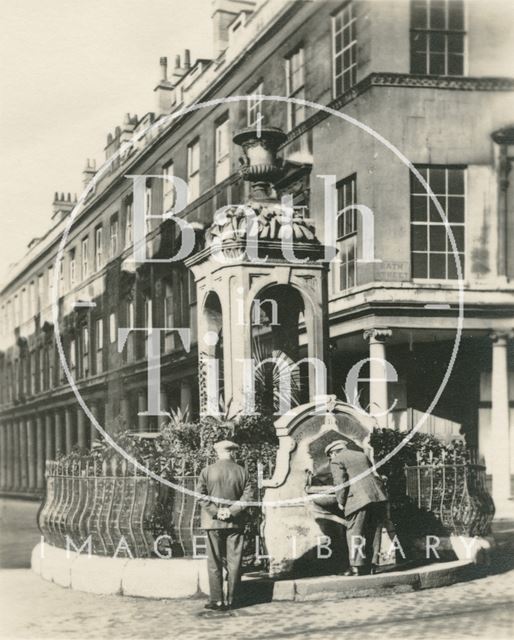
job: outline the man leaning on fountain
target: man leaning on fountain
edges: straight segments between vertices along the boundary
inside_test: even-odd
[[[346,534],[349,552],[349,568],[344,575],[366,575],[373,571],[378,562],[382,529],[386,512],[387,495],[381,479],[374,471],[370,471],[372,466],[364,451],[349,449],[345,440],[337,440],[330,443],[325,449],[325,454],[329,457],[332,474],[335,486],[346,485],[336,490],[336,498],[347,524]],[[366,472],[363,477],[353,481],[357,477]]]

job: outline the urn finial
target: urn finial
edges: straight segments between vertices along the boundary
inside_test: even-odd
[[[287,135],[278,127],[268,126],[254,126],[243,129],[234,135],[233,141],[242,147],[243,155],[240,159],[240,173],[245,181],[251,182],[251,197],[256,200],[271,199],[271,185],[282,175],[282,166],[281,159],[277,157],[277,151],[280,146],[287,139]]]

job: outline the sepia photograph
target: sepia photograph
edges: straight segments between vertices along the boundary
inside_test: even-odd
[[[514,637],[514,8],[513,0],[145,0],[0,0],[0,224],[0,640],[385,640],[509,640]]]

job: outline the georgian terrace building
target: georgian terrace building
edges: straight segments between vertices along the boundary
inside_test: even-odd
[[[155,89],[156,111],[140,117],[128,115],[107,139],[104,158],[111,159],[125,142],[137,138],[101,177],[93,160],[84,169],[84,186],[96,179],[81,212],[71,226],[58,273],[59,328],[68,365],[84,400],[108,431],[124,425],[142,433],[158,429],[158,419],[144,415],[147,399],[147,339],[144,332],[132,332],[120,354],[117,347],[118,327],[191,327],[194,342],[188,353],[175,333],[162,335],[161,408],[182,408],[198,414],[195,282],[183,263],[133,264],[133,196],[131,175],[148,175],[145,184],[145,214],[158,216],[172,206],[175,193],[158,175],[175,175],[188,182],[188,205],[180,215],[203,226],[210,224],[215,211],[226,204],[243,202],[248,188],[238,175],[239,148],[232,141],[233,132],[260,122],[283,129],[288,135],[280,150],[284,169],[275,191],[292,196],[294,207],[314,220],[319,239],[324,240],[324,209],[328,176],[334,176],[338,210],[347,208],[337,221],[338,260],[328,273],[331,390],[343,398],[346,375],[356,363],[369,357],[386,358],[398,372],[398,381],[362,383],[361,406],[394,408],[380,423],[399,429],[411,428],[431,405],[442,384],[458,338],[458,351],[451,374],[423,428],[448,438],[460,434],[486,462],[499,515],[512,514],[511,477],[514,460],[514,386],[512,332],[514,325],[514,195],[509,173],[514,152],[513,50],[506,3],[417,0],[350,1],[216,0],[212,3],[215,58],[190,61],[189,51],[170,70],[162,57],[161,78]],[[65,378],[56,347],[51,304],[56,254],[75,201],[70,195],[56,193],[47,235],[33,240],[1,290],[0,418],[1,491],[28,494],[44,486],[44,460],[75,445],[89,445],[95,434]],[[299,103],[271,100],[261,96],[282,96],[319,103],[365,124],[400,150],[425,177],[449,219],[461,264],[464,311],[459,335],[459,282],[450,240],[434,203],[403,161],[378,139],[349,121]],[[164,259],[175,254],[179,245],[175,223],[157,218],[146,219],[147,256]],[[364,205],[374,213],[374,262],[363,261],[363,223],[352,204]],[[196,102],[238,95],[254,97],[196,110],[167,122],[166,116]]]

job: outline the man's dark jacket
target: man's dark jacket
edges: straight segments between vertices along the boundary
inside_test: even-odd
[[[339,504],[343,507],[345,515],[349,515],[363,508],[368,504],[386,501],[387,497],[382,481],[371,471],[366,476],[347,486],[336,491],[336,496]],[[348,481],[371,468],[371,464],[368,458],[363,452],[343,448],[335,453],[331,461],[331,469],[334,482],[336,486]]]
[[[242,513],[247,506],[241,505],[239,501],[247,502],[252,500],[253,494],[248,473],[243,467],[230,460],[220,460],[202,469],[199,478],[198,492],[207,497],[200,501],[202,506],[201,525],[202,529],[213,529],[242,528]],[[226,508],[230,509],[231,517],[227,520],[223,521],[216,518],[217,513],[219,508]],[[218,503],[215,498],[230,500],[230,503]]]

